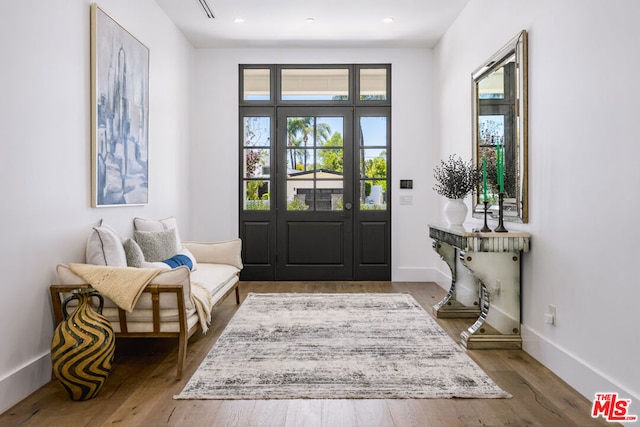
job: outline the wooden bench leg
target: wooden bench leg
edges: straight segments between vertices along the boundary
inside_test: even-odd
[[[179,380],[182,378],[182,374],[185,366],[187,349],[188,338],[186,332],[181,332],[179,337],[178,354],[177,368],[176,379]]]

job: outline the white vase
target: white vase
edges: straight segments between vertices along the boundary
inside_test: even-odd
[[[468,210],[467,206],[464,202],[464,199],[448,199],[444,206],[443,212],[445,219],[450,227],[461,227],[466,218]]]

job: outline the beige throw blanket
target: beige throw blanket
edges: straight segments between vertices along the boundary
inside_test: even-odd
[[[160,273],[163,269],[100,266],[87,264],[70,264],[69,267],[73,273],[79,276],[104,296],[110,299],[120,307],[128,312],[132,311],[147,284]],[[203,334],[207,332],[211,319],[211,308],[213,304],[212,295],[205,286],[199,283],[192,282],[190,296],[197,313]]]
[[[191,299],[196,309],[203,334],[205,334],[211,321],[211,308],[213,304],[212,295],[205,286],[200,283],[192,282],[191,285]]]
[[[145,287],[162,269],[139,268],[129,267],[117,267],[101,266],[86,264],[70,264],[69,267],[73,273],[79,276],[104,296],[109,298],[121,308],[128,312],[132,311]]]

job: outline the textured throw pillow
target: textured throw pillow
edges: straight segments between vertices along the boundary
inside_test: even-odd
[[[101,227],[94,227],[88,239],[86,247],[86,264],[120,267],[127,267],[127,260],[125,250],[119,236],[109,228],[100,226]]]
[[[132,267],[142,267],[145,260],[144,255],[139,245],[131,238],[127,238],[123,245],[125,251],[127,263],[127,266]]]
[[[134,233],[135,240],[142,251],[145,261],[152,262],[162,261],[172,257],[178,253],[180,249],[175,230],[153,231],[143,231],[135,230]]]
[[[170,217],[162,219],[157,220],[134,217],[134,230],[143,231],[156,231],[171,230],[175,230],[176,236],[178,243],[181,243],[180,235],[178,230],[177,221],[174,217]]]

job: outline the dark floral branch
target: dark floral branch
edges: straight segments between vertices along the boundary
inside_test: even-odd
[[[245,168],[246,172],[246,178],[252,178],[257,171],[258,170],[258,166],[262,156],[262,150],[258,149],[251,149],[246,152],[245,162],[246,162]]]
[[[454,199],[461,199],[465,197],[475,189],[480,182],[481,178],[481,172],[474,166],[472,161],[465,162],[462,158],[454,154],[449,156],[448,162],[441,160],[440,165],[436,166],[434,170],[434,177],[436,180],[436,184],[433,189],[439,194],[447,198]]]

